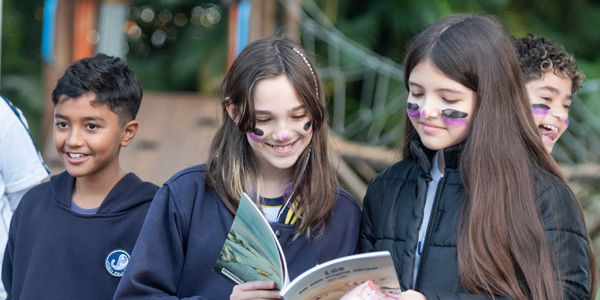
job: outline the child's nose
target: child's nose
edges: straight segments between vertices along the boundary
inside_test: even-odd
[[[440,109],[434,100],[425,98],[425,100],[422,105],[421,112],[421,116],[427,118],[433,118],[438,117],[440,113]]]
[[[292,136],[292,130],[290,130],[290,126],[286,122],[282,122],[277,125],[277,128],[274,133],[274,139],[276,140],[285,141],[283,142],[290,140]]]
[[[69,135],[66,142],[67,142],[67,145],[71,147],[75,147],[82,146],[83,144],[82,132],[80,130],[74,129],[69,132]]]
[[[557,118],[562,121],[566,120],[568,113],[564,107],[559,103],[560,104],[553,105],[551,108],[549,113],[553,116]]]

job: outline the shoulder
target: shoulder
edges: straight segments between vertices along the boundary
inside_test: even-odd
[[[571,231],[583,236],[586,236],[581,207],[577,198],[568,185],[560,179],[544,171],[540,171],[534,177],[534,187],[537,204],[539,208],[543,223],[547,230],[562,230]]]
[[[370,198],[376,198],[378,202],[383,202],[386,194],[394,194],[393,199],[406,184],[411,182],[415,184],[418,180],[420,172],[419,168],[414,160],[402,160],[392,165],[371,179],[368,186],[365,198],[365,202]]]
[[[205,182],[206,176],[206,167],[205,163],[200,165],[197,165],[190,167],[184,169],[179,171],[170,178],[164,185],[179,185],[188,183],[192,183]]]
[[[370,185],[378,183],[382,181],[389,181],[413,179],[418,179],[415,172],[419,172],[419,169],[415,161],[411,159],[407,159],[395,163],[378,174],[371,180]]]
[[[37,210],[45,211],[47,209],[43,208],[49,203],[53,203],[52,198],[53,196],[51,184],[50,182],[45,182],[37,185],[32,188],[24,195],[15,211],[15,216],[19,214],[24,211],[23,215],[26,215],[28,219],[32,215],[32,211]]]
[[[132,173],[129,173],[122,179],[123,183],[128,185],[134,187],[137,193],[150,193],[151,195],[155,194],[159,187],[155,184],[151,182],[144,181],[135,174],[136,173],[130,172]]]
[[[187,200],[192,202],[199,197],[204,197],[204,195],[209,189],[206,184],[206,164],[202,164],[186,168],[173,175],[169,180],[165,182],[161,190],[166,190],[174,199],[181,201],[185,201]]]
[[[355,198],[342,188],[338,188],[337,192],[336,203],[335,208],[336,206],[336,210],[341,210],[352,213],[356,213],[360,214],[360,207],[358,203]]]

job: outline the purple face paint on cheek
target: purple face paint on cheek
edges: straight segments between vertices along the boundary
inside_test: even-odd
[[[253,132],[248,134],[251,139],[257,142],[260,142],[261,140],[260,136],[263,136],[264,134],[264,132],[260,129],[256,128],[252,131]]]
[[[443,121],[447,124],[451,126],[458,127],[462,127],[467,125],[468,123],[468,119],[467,121],[468,114],[463,112],[451,109],[444,109],[446,110],[442,110],[442,115]]]
[[[260,137],[257,136],[253,133],[248,133],[248,136],[253,140],[256,142],[260,142],[261,141]]]
[[[546,115],[550,109],[550,107],[544,104],[532,104],[532,113],[538,115]]]
[[[407,105],[407,113],[410,118],[420,117],[419,116],[420,112],[419,111],[419,105],[415,103],[412,103],[408,102]]]
[[[565,122],[566,126],[569,126],[569,119],[565,119]]]
[[[427,111],[423,110],[422,109],[421,114],[423,117],[426,116],[426,112]]]

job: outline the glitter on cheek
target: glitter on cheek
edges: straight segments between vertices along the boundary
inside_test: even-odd
[[[532,104],[532,113],[538,115],[546,115],[550,109],[550,107],[546,105],[542,104]]]

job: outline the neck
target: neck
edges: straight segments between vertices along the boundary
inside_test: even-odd
[[[76,178],[72,194],[72,200],[80,207],[86,209],[96,208],[100,206],[108,194],[112,189],[126,174],[120,167],[112,172],[105,172],[100,174],[85,176]]]
[[[287,176],[275,176],[275,177],[264,175],[262,177],[263,188],[260,192],[262,197],[273,198],[277,197],[282,196],[285,190],[286,185],[290,183]]]
[[[445,166],[444,152],[443,148],[442,150],[439,150],[438,159],[438,168],[440,172],[440,173],[444,174]]]

